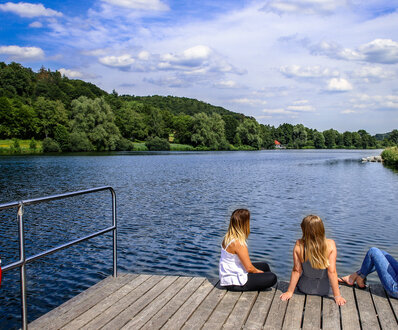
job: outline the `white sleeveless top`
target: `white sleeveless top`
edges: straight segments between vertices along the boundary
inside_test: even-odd
[[[226,251],[227,247],[233,242],[232,240],[224,249],[221,245],[221,255],[219,263],[219,267],[220,285],[223,286],[235,285],[242,286],[247,282],[248,278],[248,274],[240,260],[237,254],[232,254]]]

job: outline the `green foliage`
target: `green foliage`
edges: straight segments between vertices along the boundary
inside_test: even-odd
[[[159,137],[154,137],[149,139],[145,142],[145,146],[151,151],[157,151],[170,150],[170,143],[165,139],[163,139]]]
[[[35,139],[33,138],[30,140],[29,147],[32,151],[36,151],[37,147],[37,143]]]
[[[130,151],[134,150],[134,146],[133,142],[127,139],[123,138],[122,138],[118,141],[117,146],[117,150],[122,151]]]
[[[215,113],[209,116],[204,113],[200,113],[193,116],[192,130],[191,143],[196,147],[202,147],[209,148],[212,150],[219,150],[226,149],[228,144],[225,138],[224,122],[219,114]]]
[[[391,144],[396,145],[398,145],[398,130],[396,129],[394,129],[389,135],[388,140]]]
[[[381,156],[383,160],[386,165],[393,166],[398,168],[398,147],[389,147],[391,148],[386,148],[381,154]]]
[[[323,133],[317,131],[313,133],[313,141],[314,147],[318,149],[322,149],[326,147],[325,142],[325,138]]]
[[[304,126],[305,125],[299,124],[297,125],[295,125],[293,129],[293,143],[294,147],[299,149],[302,148],[306,145],[307,141],[307,132]]]
[[[72,132],[69,137],[70,147],[70,151],[74,152],[87,151],[93,151],[94,147],[88,138],[85,132]]]
[[[260,136],[260,126],[254,118],[245,118],[241,124],[237,127],[235,140],[236,144],[241,145],[245,145],[250,146],[256,149],[260,149],[263,142]]]
[[[114,121],[115,121],[115,117],[109,105],[105,102],[104,98],[99,98],[92,100],[86,97],[82,96],[72,102],[72,114],[71,127],[73,133],[80,133],[85,134],[89,141],[96,151],[111,150],[116,150],[121,136],[120,132]],[[89,146],[86,142],[85,146]]]
[[[64,125],[58,124],[55,129],[54,134],[54,139],[56,140],[59,145],[62,151],[70,151],[71,146],[70,145],[70,134],[68,130]]]
[[[51,138],[45,138],[42,143],[43,152],[60,152],[61,150],[60,146],[59,145],[56,141]]]
[[[21,153],[21,147],[19,141],[19,140],[14,138],[13,141],[13,143],[11,147],[11,153]]]

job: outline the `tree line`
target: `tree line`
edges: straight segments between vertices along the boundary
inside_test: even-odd
[[[7,64],[0,62],[0,139],[28,139],[43,140],[43,150],[48,151],[87,151],[134,150],[133,141],[147,141],[147,145],[167,150],[169,142],[191,145],[199,150],[264,149],[274,148],[275,139],[288,148],[372,148],[398,145],[398,130],[379,136],[372,136],[364,130],[341,133],[333,129],[326,130],[322,132],[308,128],[301,124],[295,125],[286,123],[276,127],[258,123],[256,119],[193,99],[169,96],[143,96],[118,95],[115,91],[108,93],[94,85],[80,80],[71,80],[61,74],[42,67],[37,73],[17,63]]]

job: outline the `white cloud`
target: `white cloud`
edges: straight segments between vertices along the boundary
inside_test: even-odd
[[[11,59],[16,60],[27,60],[40,59],[44,58],[44,52],[41,48],[35,47],[23,47],[12,45],[10,46],[0,46],[0,54],[4,54],[9,56]]]
[[[285,108],[277,108],[273,109],[263,109],[262,112],[270,114],[279,114],[277,115],[283,114],[287,114],[289,115],[294,113],[293,111],[289,111],[284,109]]]
[[[339,72],[337,70],[333,70],[328,68],[324,68],[320,66],[308,66],[292,65],[284,66],[280,67],[280,72],[289,78],[313,78],[330,77],[334,77],[339,76]]]
[[[181,54],[176,54],[168,53],[161,56],[161,61],[158,66],[158,67],[162,69],[166,69],[180,67],[196,67],[204,64],[205,61],[209,59],[212,54],[212,50],[207,46],[200,45],[184,50]]]
[[[150,56],[150,53],[147,51],[141,51],[138,55],[138,59],[146,61],[149,60]]]
[[[232,80],[221,80],[223,81],[219,81],[213,84],[214,87],[221,88],[232,89],[241,87],[234,81]]]
[[[328,91],[337,92],[346,92],[352,90],[353,88],[350,82],[347,80],[343,78],[333,78],[328,81],[327,89]]]
[[[145,81],[158,86],[170,87],[174,87],[179,88],[186,87],[190,85],[190,83],[179,78],[175,77],[159,77],[157,78],[144,78],[144,82]]]
[[[20,16],[30,18],[43,16],[48,17],[52,17],[54,16],[59,17],[64,15],[60,12],[50,9],[44,7],[43,4],[34,4],[21,2],[17,3],[8,2],[4,4],[0,4],[0,11],[11,12]]]
[[[280,14],[305,14],[309,15],[318,14],[330,14],[337,10],[338,8],[346,5],[346,1],[342,0],[270,0],[263,8],[263,10]]]
[[[292,105],[287,107],[288,110],[300,112],[314,112],[315,110],[315,108],[311,105]]]
[[[125,55],[117,56],[107,56],[99,58],[99,62],[105,65],[110,67],[123,68],[129,68],[135,61],[135,60],[132,56],[128,54],[123,54]]]
[[[365,56],[365,60],[369,62],[381,63],[390,64],[398,63],[398,43],[390,39],[376,39],[371,42],[366,44],[359,47],[359,51]]]
[[[165,11],[169,10],[169,8],[166,4],[161,1],[157,0],[102,0],[102,1],[116,6],[121,7],[132,9],[142,10],[161,11]]]
[[[29,27],[34,28],[39,28],[43,27],[43,24],[41,22],[37,21],[34,21],[36,22],[32,22],[30,25],[29,23]]]
[[[355,114],[359,112],[349,109],[347,109],[340,112],[342,114]]]
[[[61,74],[73,79],[74,78],[79,78],[83,77],[83,73],[79,72],[80,71],[73,70],[62,68],[58,69],[58,70]]]
[[[320,43],[309,47],[311,51],[314,55],[325,55],[332,58],[351,61],[361,61],[373,63],[392,64],[398,63],[398,42],[396,42],[391,39],[376,39],[360,46],[356,49],[344,48],[335,43],[323,41]]]
[[[361,78],[366,82],[375,81],[379,81],[383,79],[391,79],[396,77],[397,75],[395,71],[387,69],[383,67],[379,66],[374,66],[366,65],[357,69],[352,72],[352,76],[357,78]]]
[[[241,98],[237,99],[233,99],[232,102],[235,103],[241,104],[248,105],[252,106],[263,105],[267,104],[267,101],[259,99],[244,98]]]
[[[349,101],[355,109],[376,110],[398,110],[398,95],[391,95],[393,94],[385,95],[374,95],[362,94],[358,94]]]

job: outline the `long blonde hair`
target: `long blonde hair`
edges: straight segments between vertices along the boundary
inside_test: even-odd
[[[231,216],[229,225],[228,230],[223,240],[223,246],[225,247],[235,240],[243,245],[247,245],[246,241],[250,233],[250,214],[249,210],[245,209],[236,209]]]
[[[325,269],[329,267],[329,263],[328,256],[329,252],[328,245],[326,239],[324,225],[320,217],[315,215],[308,215],[303,219],[301,223],[302,234],[302,242],[304,246],[305,252],[305,260],[303,261],[309,260],[312,268],[319,269]]]

